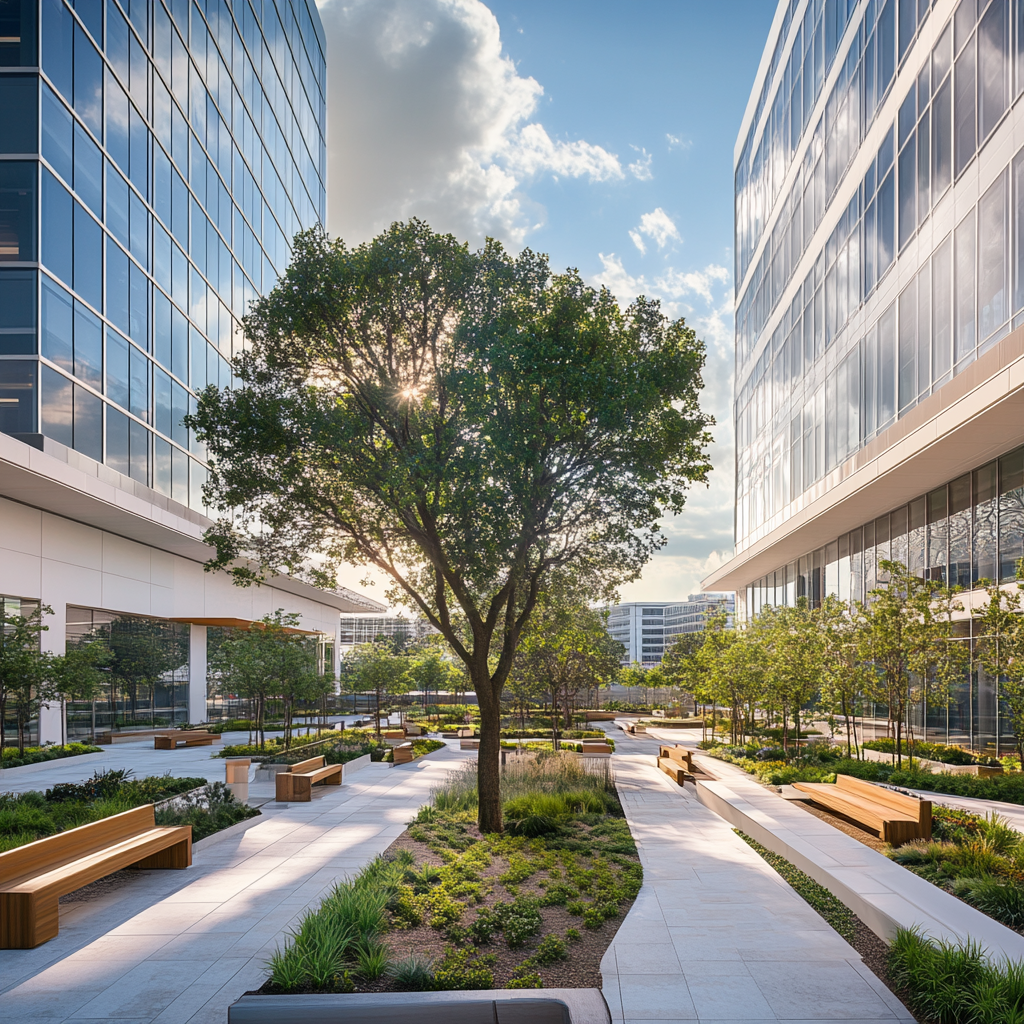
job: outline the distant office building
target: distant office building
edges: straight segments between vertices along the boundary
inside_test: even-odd
[[[635,662],[646,665],[654,665],[660,663],[664,654],[665,622],[666,611],[673,605],[658,602],[619,604],[608,609],[607,629],[611,637],[624,645],[625,650],[620,663],[627,666]]]
[[[372,642],[381,637],[402,637],[414,640],[437,631],[423,618],[411,618],[399,615],[363,614],[343,614],[340,618],[340,642],[343,648]]]
[[[685,602],[667,607],[665,611],[664,635],[666,644],[670,644],[672,639],[678,634],[702,632],[710,616],[724,613],[727,617],[727,628],[733,628],[735,609],[735,594],[731,592],[703,592],[689,595]]]

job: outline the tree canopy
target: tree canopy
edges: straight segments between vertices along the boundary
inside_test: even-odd
[[[658,521],[682,510],[689,485],[707,480],[710,418],[699,408],[704,347],[684,321],[667,319],[656,302],[640,297],[623,310],[608,290],[587,287],[575,270],[553,275],[545,257],[527,249],[513,257],[491,239],[478,252],[413,220],[353,249],[314,230],[295,237],[292,263],[275,289],[255,304],[244,324],[252,349],[236,361],[239,389],[205,391],[189,422],[208,449],[212,466],[207,498],[224,516],[208,535],[218,551],[210,567],[226,569],[244,584],[275,570],[301,574],[333,587],[340,562],[376,566],[393,584],[389,595],[425,615],[465,665],[481,706],[480,824],[487,832],[501,829],[498,771],[501,692],[522,634],[551,574],[565,567],[605,592],[634,578],[663,541]]]

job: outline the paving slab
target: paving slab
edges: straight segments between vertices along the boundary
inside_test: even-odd
[[[48,1024],[109,1020],[190,1024],[224,1023],[229,1004],[267,979],[266,960],[301,914],[337,882],[350,877],[389,846],[448,773],[476,757],[449,747],[406,766],[373,765],[353,775],[342,787],[316,787],[311,803],[265,804],[255,825],[212,844],[196,844],[193,866],[185,871],[141,871],[131,884],[99,898],[61,906],[60,935],[35,950],[0,950],[0,1019],[15,1021],[44,1021]],[[111,767],[146,764],[137,774],[154,774],[155,766],[137,744],[129,743],[111,747]],[[30,789],[75,780],[55,773],[61,762],[50,762],[23,788]],[[202,759],[187,749],[164,753],[186,757],[176,762],[176,775],[201,774]],[[218,761],[213,777],[223,778],[223,763]],[[87,778],[94,769],[84,765],[78,769]]]
[[[656,741],[633,740],[611,758],[616,784],[645,872],[643,889],[615,936],[601,964],[604,994],[616,1024],[693,1021],[703,1024],[765,1024],[782,1020],[815,1024],[834,1021],[909,1024],[914,1018],[869,970],[856,952],[754,851],[736,835],[731,824],[701,803],[693,786],[679,787],[655,766]]]
[[[916,928],[935,939],[963,944],[969,940],[977,941],[994,961],[1016,961],[1024,960],[1024,937],[870,848],[755,782],[749,775],[740,772],[716,782],[697,782],[696,791],[698,800],[773,852],[778,853],[831,891],[883,939],[890,940],[899,927]],[[716,768],[724,762],[702,758]]]

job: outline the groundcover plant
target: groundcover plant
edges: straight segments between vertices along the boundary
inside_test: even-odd
[[[501,778],[505,834],[481,834],[476,823],[476,776],[472,766],[451,776],[386,855],[373,861],[353,880],[339,883],[319,907],[308,912],[269,963],[271,975],[264,992],[485,989],[594,984],[597,967],[619,921],[639,891],[643,873],[611,781],[605,774],[591,774],[574,758],[557,754],[528,755],[507,766]],[[593,964],[590,976],[584,976],[577,962],[585,960]]]

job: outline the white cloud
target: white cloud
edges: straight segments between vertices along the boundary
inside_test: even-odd
[[[675,224],[662,208],[658,207],[654,211],[642,215],[640,223],[636,228],[629,231],[629,236],[641,254],[646,254],[646,245],[642,236],[646,235],[656,243],[659,249],[663,248],[671,241],[682,241],[681,236]]]
[[[683,514],[664,519],[661,525],[668,543],[648,564],[639,580],[622,589],[622,600],[675,600],[700,589],[701,580],[732,556],[733,537],[734,485],[734,451],[732,409],[733,373],[733,303],[731,276],[727,268],[713,263],[699,270],[681,271],[671,267],[652,280],[631,274],[618,255],[598,254],[603,268],[592,279],[592,283],[608,287],[623,306],[640,294],[659,299],[667,316],[683,317],[705,343],[707,355],[703,374],[702,408],[716,418],[709,454],[713,468],[707,488],[697,486],[691,491]]]
[[[680,149],[686,150],[692,147],[692,141],[666,132],[666,139],[669,150]]]
[[[502,50],[498,21],[480,0],[322,0],[320,8],[327,39],[328,89],[328,224],[331,232],[353,243],[369,239],[392,221],[418,215],[435,227],[478,242],[489,233],[516,247],[544,218],[544,212],[522,189],[531,178],[543,174],[602,181],[625,179],[626,173],[616,155],[590,142],[553,140],[541,123],[531,120],[544,89],[535,79],[521,76]]]
[[[646,151],[646,149],[633,146],[632,148],[640,154],[636,160],[628,165],[628,170],[636,179],[644,181],[652,180],[653,176],[651,168],[653,156]]]
[[[728,270],[722,266],[711,264],[699,271],[680,272],[670,268],[656,281],[659,292],[675,299],[679,299],[691,293],[701,296],[708,304],[713,303],[712,288],[716,282],[726,282],[730,279]]]

